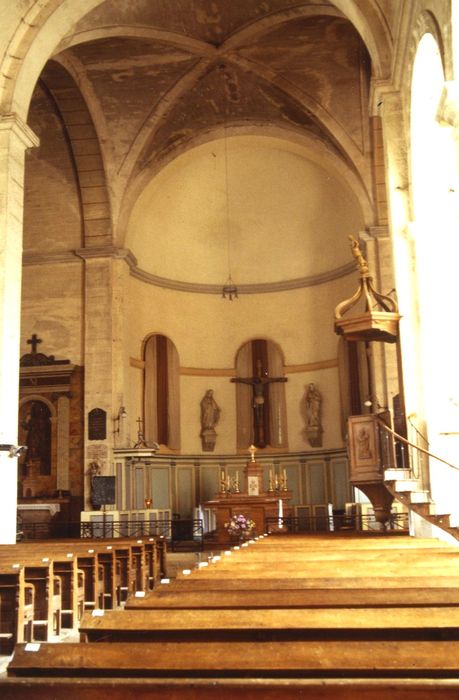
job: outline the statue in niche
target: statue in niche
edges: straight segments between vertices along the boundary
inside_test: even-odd
[[[322,447],[322,436],[323,430],[321,422],[322,404],[322,397],[315,384],[312,381],[307,387],[305,399],[306,409],[306,433],[308,440],[313,447]]]
[[[27,447],[27,451],[25,456],[24,465],[27,469],[32,464],[38,465],[39,475],[49,475],[51,472],[51,431],[50,412],[46,404],[40,401],[35,400],[30,402],[26,405],[26,411],[23,418],[20,422],[20,426],[25,432],[25,443]]]
[[[312,427],[320,426],[321,422],[321,408],[322,398],[314,383],[311,382],[308,386],[306,396],[306,404],[307,426]]]
[[[201,413],[201,431],[202,447],[204,451],[213,451],[215,446],[216,438],[216,434],[215,427],[219,420],[221,411],[214,398],[212,389],[208,389],[205,394],[200,403]]]

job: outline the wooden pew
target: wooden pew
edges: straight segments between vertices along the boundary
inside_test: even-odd
[[[37,559],[37,552],[41,552],[43,556],[53,561],[56,575],[61,579],[56,585],[60,585],[63,601],[64,623],[75,628],[84,608],[113,608],[125,601],[127,596],[139,590],[150,590],[160,579],[160,565],[156,537],[145,540],[134,540],[125,538],[99,541],[85,540],[45,540],[0,546],[0,562],[4,558],[25,561],[31,558]],[[77,562],[78,572],[68,564],[73,555]],[[163,553],[166,547],[160,546]]]
[[[341,590],[327,588],[270,590],[262,589],[255,589],[250,585],[241,590],[188,590],[182,586],[179,591],[174,587],[164,585],[143,597],[131,596],[126,600],[125,610],[172,609],[222,609],[249,608],[253,609],[278,607],[283,608],[323,607],[334,608],[338,607],[357,608],[369,607],[380,608],[391,607],[450,606],[459,606],[459,582],[456,588],[394,588],[384,589],[352,588]]]
[[[272,607],[269,611],[253,609],[144,610],[107,611],[99,615],[85,614],[80,624],[80,632],[82,641],[144,642],[177,639],[191,641],[268,641],[322,639],[396,639],[459,639],[459,607],[390,607],[386,606],[383,611],[377,608],[303,608],[291,609]]]
[[[445,561],[432,576],[424,567],[406,562],[404,571],[400,553],[386,559],[384,576],[377,556],[359,556],[354,542],[348,549],[348,557],[357,561],[352,575],[346,575],[340,557],[318,558],[309,543],[301,553],[291,546],[280,567],[275,545],[265,546],[275,554],[267,557],[266,567],[256,557],[234,556],[149,590],[148,581],[144,584],[145,598],[131,593],[124,611],[99,610],[83,615],[81,633],[99,641],[82,644],[40,645],[29,652],[24,645],[18,645],[8,671],[9,677],[0,681],[1,700],[51,697],[64,688],[68,699],[92,700],[110,694],[111,700],[119,700],[135,694],[136,700],[166,697],[170,700],[239,696],[245,700],[256,698],[296,698],[304,694],[307,698],[350,700],[362,692],[367,700],[420,700],[459,696],[459,592],[456,564]],[[172,604],[148,609],[148,601],[169,599]],[[184,610],[185,596],[194,596],[194,604]],[[317,539],[315,546],[321,551],[329,546]],[[431,555],[425,551],[418,556],[426,561]],[[379,548],[390,547],[378,538]],[[295,566],[303,569],[298,576],[294,574]]]
[[[50,614],[53,619],[52,629],[57,635],[63,621],[64,626],[76,629],[78,624],[79,609],[82,613],[83,588],[83,572],[77,568],[77,561],[73,554],[68,552],[67,548],[56,547],[56,551],[49,547],[45,549],[29,545],[25,546],[21,544],[8,547],[0,547],[0,561],[7,562],[20,561],[25,567],[27,579],[33,582],[30,577],[29,566],[32,562],[38,562],[40,566],[45,565],[52,569],[53,585],[50,591],[45,581],[37,588],[36,595],[40,596],[41,602],[36,601],[36,607],[48,603],[51,608]],[[38,551],[47,556],[39,557]]]
[[[0,563],[0,649],[2,653],[10,654],[17,642],[32,641],[32,627],[34,615],[34,600],[35,590],[33,586],[25,581],[25,570],[23,566],[14,566]]]
[[[302,697],[311,700],[354,700],[359,697],[370,700],[457,700],[459,693],[459,680],[452,678],[377,678],[285,678],[192,678],[147,678],[131,676],[127,678],[67,677],[0,677],[0,691],[2,700],[50,700],[50,698],[63,697],[67,700],[97,700],[108,697],[112,700],[126,700],[130,698],[141,700],[222,700],[279,700],[297,700]]]
[[[220,561],[209,566],[192,570],[191,576],[202,579],[217,578],[226,578],[261,577],[266,578],[282,576],[286,578],[322,578],[331,576],[335,578],[346,578],[350,576],[385,576],[398,577],[401,572],[406,576],[430,575],[435,576],[459,576],[459,555],[444,555],[441,560],[434,557],[422,557],[409,560],[395,560],[390,558],[370,561],[363,559],[324,561],[318,562],[299,558],[295,561],[266,563],[253,561],[249,559],[237,561]],[[189,573],[177,572],[177,580],[190,575]]]
[[[292,535],[279,534],[254,538],[259,546],[285,549],[286,548],[322,548],[327,547],[340,550],[349,546],[365,549],[391,549],[395,547],[412,548],[425,547],[442,549],[446,546],[445,542],[435,538],[424,538],[405,535],[388,535],[384,533],[379,534],[372,532],[365,536],[361,531],[358,535],[352,534],[341,535],[336,532],[317,534],[313,533]]]
[[[171,678],[184,677],[188,680],[196,678],[331,678],[341,677],[366,678],[370,674],[377,678],[459,678],[459,641],[348,641],[344,644],[336,640],[315,640],[311,641],[265,642],[261,645],[249,642],[154,642],[129,644],[113,642],[53,644],[43,643],[31,650],[25,644],[18,644],[8,668],[9,677],[25,676],[82,678],[95,677],[115,678],[131,676]]]
[[[6,555],[5,553],[0,554],[0,566],[20,568],[24,568],[24,579],[27,584],[32,585],[34,590],[33,602],[32,639],[48,640],[54,634],[60,634],[60,614],[61,608],[60,581],[54,574],[54,562],[47,557],[31,556],[21,560],[16,560],[17,552]]]

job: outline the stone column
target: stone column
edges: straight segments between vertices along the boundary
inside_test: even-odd
[[[127,269],[125,260],[127,252],[108,246],[98,248],[90,247],[79,250],[78,254],[85,260],[85,349],[84,353],[85,377],[85,400],[84,404],[85,422],[85,509],[91,509],[89,466],[91,462],[97,461],[101,469],[100,474],[104,476],[113,474],[112,456],[115,438],[115,419],[123,402],[124,379],[123,342],[123,303],[124,273]],[[89,439],[88,430],[88,413],[95,408],[99,408],[106,412],[106,437],[99,439]]]
[[[394,266],[395,284],[400,311],[402,318],[400,325],[400,340],[403,353],[403,365],[408,369],[404,374],[404,389],[406,413],[415,412],[422,401],[422,388],[418,383],[420,372],[420,354],[418,345],[419,329],[418,325],[419,313],[416,289],[415,268],[415,252],[410,225],[411,217],[409,168],[407,142],[408,134],[408,124],[400,92],[387,85],[382,84],[375,86],[373,98],[374,109],[380,114],[382,120],[386,169],[386,179],[388,192],[389,228]]]
[[[374,109],[380,113],[383,126],[389,213],[389,227],[394,265],[394,275],[400,314],[399,364],[403,373],[404,405],[405,416],[411,416],[424,433],[424,390],[422,378],[422,350],[420,342],[420,313],[417,280],[415,238],[413,234],[413,219],[408,145],[409,137],[409,119],[404,106],[401,93],[388,85],[379,84],[374,91]],[[420,475],[421,488],[429,488],[429,471],[425,467]]]
[[[57,490],[67,491],[70,489],[69,472],[69,435],[70,413],[70,401],[68,396],[59,396],[57,403]]]
[[[399,373],[396,344],[373,342],[371,346],[372,360],[372,384],[373,394],[371,398],[373,403],[373,411],[378,412],[384,408],[392,408],[393,397],[398,394],[401,388],[399,378]],[[383,295],[389,296],[397,301],[395,287],[393,268],[392,247],[387,226],[370,227],[367,231],[360,234],[360,238],[366,243],[366,252],[370,270],[373,276],[373,283],[376,290]]]
[[[26,149],[38,145],[38,139],[23,121],[13,113],[0,117],[0,388],[0,444],[17,444],[17,430],[19,390],[19,357],[21,302],[22,245],[24,162]],[[17,459],[9,457],[7,452],[0,451],[1,488],[0,493],[0,543],[10,544],[16,541],[17,482]]]

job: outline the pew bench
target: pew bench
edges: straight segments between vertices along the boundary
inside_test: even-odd
[[[355,700],[356,696],[370,700],[456,700],[459,696],[459,679],[425,678],[313,678],[307,679],[294,677],[284,678],[195,678],[150,678],[132,677],[112,679],[108,677],[101,678],[89,677],[54,677],[0,677],[0,693],[3,700],[49,700],[56,697],[64,697],[68,700],[100,700],[107,697],[111,700],[126,700],[132,698],[138,700],[213,700],[217,697],[221,700],[278,700],[297,700],[302,697],[311,700]]]
[[[34,600],[35,590],[32,584],[26,583],[23,566],[13,570],[11,566],[0,565],[0,653],[10,654],[16,642],[32,641],[32,627],[34,616]]]
[[[80,623],[81,641],[143,642],[176,640],[199,641],[251,641],[256,642],[319,639],[363,640],[440,639],[459,640],[459,607],[385,607],[383,611],[378,608],[298,608],[294,610],[275,607],[261,610],[251,609],[145,610],[101,611],[97,615],[85,613]]]
[[[35,598],[40,597],[35,602],[36,613],[33,627],[46,629],[47,621],[52,620],[47,633],[59,635],[61,626],[77,629],[84,594],[83,585],[83,572],[77,568],[76,559],[66,550],[46,551],[50,556],[37,556],[37,546],[32,547],[13,546],[9,549],[0,548],[0,561],[11,565],[19,560],[20,565],[24,566],[26,580],[35,585],[36,591]],[[52,574],[52,586],[48,583]],[[30,568],[35,561],[35,568]],[[44,612],[45,607],[51,609]]]
[[[203,579],[220,578],[248,578],[252,577],[277,578],[281,575],[286,578],[317,578],[332,577],[337,579],[352,576],[359,576],[376,577],[383,576],[396,578],[402,574],[406,576],[423,575],[459,577],[459,560],[430,560],[395,563],[390,561],[381,561],[369,563],[364,561],[320,562],[322,563],[299,561],[286,564],[282,563],[267,565],[262,562],[254,562],[247,559],[243,561],[222,561],[208,566],[192,570],[191,577]],[[180,579],[189,575],[179,571],[176,578]]]
[[[46,557],[31,556],[18,561],[14,556],[6,555],[3,551],[0,555],[0,567],[4,567],[8,570],[23,569],[24,582],[34,587],[33,602],[32,638],[47,641],[51,636],[60,634],[60,613],[62,605],[60,591],[60,580],[54,576],[54,562]]]
[[[382,590],[378,588],[370,589],[360,588],[340,590],[332,589],[317,589],[255,590],[250,586],[240,590],[187,590],[182,586],[180,591],[173,587],[163,585],[143,597],[131,596],[126,601],[125,610],[160,609],[202,609],[267,608],[340,607],[357,608],[368,607],[383,608],[388,607],[459,606],[459,586],[454,588],[398,588]]]
[[[459,679],[459,641],[373,641],[347,641],[345,645],[337,640],[317,640],[310,641],[269,641],[258,644],[237,641],[215,642],[188,641],[133,643],[112,642],[52,644],[46,643],[32,646],[18,643],[7,670],[8,677],[65,677],[70,678],[93,677],[120,678],[124,677],[193,678],[333,678],[342,677],[365,678],[440,678]]]
[[[278,571],[277,578],[255,576],[240,578],[202,578],[190,576],[185,576],[171,580],[169,584],[164,584],[171,590],[181,591],[242,590],[249,588],[253,590],[325,589],[353,589],[357,588],[378,589],[421,588],[455,588],[459,583],[457,575],[441,576],[409,576],[401,575],[397,577],[387,576],[352,576],[337,578],[332,576],[312,578],[292,577],[282,578]]]

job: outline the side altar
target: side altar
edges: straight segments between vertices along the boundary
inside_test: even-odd
[[[216,542],[223,545],[234,541],[227,531],[225,525],[233,515],[242,515],[255,522],[255,535],[266,533],[266,523],[268,518],[276,518],[276,529],[278,529],[277,522],[279,518],[292,516],[292,507],[288,504],[292,497],[292,492],[288,490],[285,469],[281,475],[274,475],[270,470],[268,491],[264,491],[263,480],[263,466],[255,461],[255,448],[250,446],[251,460],[247,462],[244,472],[244,483],[241,490],[239,486],[238,478],[232,481],[222,473],[219,492],[215,498],[206,502],[202,505],[213,510],[216,517],[216,528],[215,532]]]

